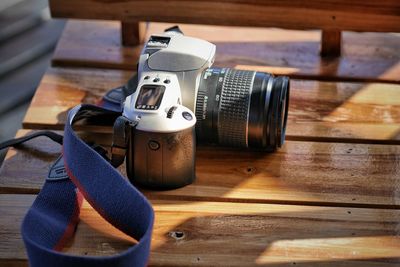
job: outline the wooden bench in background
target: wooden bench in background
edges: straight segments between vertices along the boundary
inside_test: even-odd
[[[283,148],[272,154],[223,148],[198,147],[195,183],[180,189],[160,192],[143,190],[155,208],[156,218],[150,261],[151,266],[314,266],[400,266],[400,241],[398,232],[400,213],[399,179],[400,137],[400,112],[399,57],[400,37],[394,34],[344,32],[342,54],[339,58],[319,58],[319,32],[252,28],[231,28],[216,26],[185,25],[181,27],[187,34],[217,42],[217,65],[270,71],[276,74],[288,74],[292,77],[287,142]],[[24,129],[17,134],[22,135],[35,129],[62,129],[67,111],[78,103],[96,103],[107,90],[124,83],[133,73],[140,47],[122,47],[120,39],[120,22],[70,21],[59,43],[53,60],[54,66],[48,70],[40,85],[24,120]],[[18,148],[11,148],[0,171],[0,223],[3,238],[0,242],[0,266],[27,266],[27,261],[19,231],[19,223],[41,187],[49,167],[60,152],[60,146],[40,138]],[[238,4],[234,1],[217,1],[208,9],[198,1],[127,1],[111,3],[101,1],[70,1],[68,7],[60,1],[51,0],[52,15],[67,17],[115,19],[130,23],[134,21],[155,20],[160,14],[149,7],[161,4],[179,6],[180,22],[235,24],[234,15],[247,14],[247,26],[278,26],[262,24],[266,16],[260,16],[260,25],[245,12],[251,10],[256,14],[272,14],[271,19],[283,18],[279,12],[287,2],[282,1],[274,6],[260,6],[258,10],[251,4]],[[304,23],[319,23],[322,30],[368,30],[354,27],[371,27],[371,19],[382,19],[377,25],[383,28],[398,21],[398,7],[396,1],[384,1],[357,9],[357,1],[338,1],[338,6],[328,1],[311,1],[330,7],[331,11],[323,11],[312,5],[306,6],[304,1],[292,1],[298,5],[283,17],[299,17],[299,10],[309,10]],[[64,251],[82,255],[110,255],[122,251],[136,242],[107,224],[86,202],[83,208],[76,236]],[[82,131],[91,131],[85,137],[106,143],[110,130],[81,127]],[[149,23],[145,35],[162,30],[171,24]],[[204,15],[222,5],[226,10],[226,22],[221,15],[221,7],[207,22]],[[177,22],[168,9],[159,20]],[[352,11],[364,14],[349,22],[349,4]],[[183,21],[187,18],[194,17],[194,21]]]
[[[92,0],[72,0],[67,2],[60,0],[49,0],[53,17],[84,19],[99,19],[118,20],[122,21],[122,35],[124,43],[128,45],[135,45],[143,41],[143,28],[140,21],[183,23],[237,26],[270,27],[275,27],[291,29],[322,29],[321,53],[325,55],[334,56],[340,55],[341,31],[351,31],[400,32],[400,3],[395,0],[376,1],[342,0],[330,1],[332,0],[318,1],[292,0],[276,1],[269,0],[239,1],[228,0],[210,1],[197,0],[181,1],[157,1],[135,0],[108,2]]]

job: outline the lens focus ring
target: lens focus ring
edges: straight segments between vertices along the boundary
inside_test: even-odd
[[[218,136],[221,143],[234,146],[247,146],[247,130],[248,116],[252,83],[254,78],[255,72],[230,69],[228,69],[225,75],[222,88],[221,97],[219,118],[218,131]]]

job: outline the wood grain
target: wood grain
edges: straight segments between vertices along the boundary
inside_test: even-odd
[[[200,24],[241,26],[276,27],[294,29],[329,29],[363,31],[373,31],[400,32],[400,3],[396,0],[370,1],[365,5],[365,1],[357,0],[316,1],[292,0],[275,1],[269,0],[236,1],[230,0],[214,1],[192,0],[159,1],[131,0],[122,1],[76,0],[71,0],[67,2],[60,0],[50,0],[51,16],[60,18],[99,19],[129,21],[145,21]]]
[[[26,115],[23,123],[25,128],[54,129],[62,130],[65,122],[66,116],[69,109],[80,103],[87,103],[94,104],[100,101],[107,90],[117,87],[125,83],[131,76],[133,72],[113,70],[69,69],[51,68],[43,78],[31,103],[29,111]]]
[[[400,144],[400,85],[376,83],[361,83],[327,82],[296,80],[292,79],[291,84],[291,89],[287,138],[293,140],[305,140],[359,142],[390,143]],[[92,69],[64,68],[51,68],[46,73],[32,101],[23,123],[25,128],[38,129],[53,129],[62,130],[65,122],[67,111],[76,105],[82,103],[97,103],[107,90],[125,83],[133,73],[129,71]],[[98,132],[105,129],[90,129]]]
[[[211,266],[217,264],[221,266],[343,266],[397,266],[400,262],[400,242],[398,230],[400,215],[399,210],[386,210],[322,207],[316,207],[237,203],[195,202],[152,200],[156,215],[149,266]],[[70,254],[103,256],[117,254],[135,242],[126,236],[103,220],[88,204],[84,202],[77,231],[75,237],[65,251]],[[14,263],[14,266],[26,266],[26,257],[19,231],[19,226],[26,211],[33,201],[35,195],[0,195],[0,212],[4,215],[0,219],[0,228],[6,233],[1,242],[0,263]],[[183,235],[177,239],[176,233]]]
[[[216,44],[217,48],[215,66],[237,67],[242,66],[255,70],[272,72],[276,74],[284,74],[292,77],[309,78],[315,79],[400,82],[400,35],[396,34],[342,32],[342,56],[335,59],[320,57],[320,41],[321,37],[319,31],[300,31],[239,27],[229,27],[179,24],[185,34],[207,40]],[[120,22],[97,21],[72,21],[68,22],[54,55],[53,64],[60,66],[79,66],[135,70],[138,57],[142,47],[122,47],[120,39]],[[150,34],[162,32],[174,24],[149,23],[146,40]]]
[[[287,141],[283,148],[274,153],[243,151],[218,147],[198,147],[196,155],[196,180],[194,184],[177,190],[161,191],[145,191],[146,195],[152,198],[188,200],[269,203],[335,206],[388,208],[400,208],[400,197],[398,185],[400,181],[400,168],[398,163],[400,158],[400,146],[333,143],[303,142]],[[0,172],[0,193],[37,193],[42,185],[52,163],[58,156],[61,151],[60,146],[45,138],[38,138],[17,149],[10,148]],[[104,136],[95,138],[92,133],[90,141],[95,141],[101,144],[111,143],[110,137]],[[126,176],[125,164],[118,169]],[[30,131],[19,131],[19,135],[24,135]],[[25,164],[21,169],[21,162]]]

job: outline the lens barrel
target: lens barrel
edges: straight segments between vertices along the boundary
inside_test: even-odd
[[[257,148],[272,151],[281,146],[284,142],[288,108],[289,92],[289,79],[283,76],[277,77],[267,73],[223,68],[212,68],[204,70],[201,76],[197,96],[195,113],[197,118],[196,131],[198,143],[214,143],[228,146]]]

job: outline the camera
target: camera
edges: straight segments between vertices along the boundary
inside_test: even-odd
[[[284,141],[288,109],[289,91],[289,78],[284,76],[276,77],[271,74],[259,72],[226,68],[212,68],[216,52],[216,46],[208,41],[186,36],[176,26],[160,34],[151,35],[141,53],[138,65],[137,86],[124,102],[122,115],[128,128],[125,133],[128,138],[126,156],[127,173],[132,183],[143,186],[166,189],[179,187],[192,183],[195,178],[195,158],[196,142],[236,147],[250,148],[273,151],[282,145]]]

